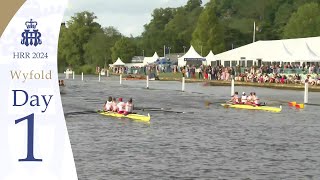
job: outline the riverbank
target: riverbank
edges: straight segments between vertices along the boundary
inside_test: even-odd
[[[246,86],[259,87],[276,89],[293,90],[304,91],[304,84],[287,84],[267,83],[255,83],[251,82],[235,81],[235,86]],[[213,86],[231,86],[231,81],[224,81],[212,80],[196,79],[192,79],[186,78],[186,83],[206,83],[206,85]],[[175,74],[171,73],[161,73],[159,76],[159,80],[162,81],[181,81],[182,79],[180,72]],[[137,79],[141,80],[145,79],[145,76],[141,75],[130,75],[128,79],[125,75],[124,77],[128,80],[132,79],[133,80],[137,80]],[[320,92],[320,86],[313,86],[309,85],[309,91],[312,92]]]
[[[246,86],[259,87],[276,89],[295,90],[304,91],[304,87],[305,88],[303,84],[287,84],[267,83],[257,83],[247,82],[235,81],[235,86]],[[186,79],[186,83],[199,83],[203,82],[211,86],[231,86],[231,81],[216,81],[218,80],[213,81],[209,80],[191,79]],[[309,85],[309,91],[312,92],[320,92],[320,86],[313,86]],[[181,78],[171,78],[165,77],[167,78],[160,78],[160,80],[165,81],[181,81]]]

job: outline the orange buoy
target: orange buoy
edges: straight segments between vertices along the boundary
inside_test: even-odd
[[[296,104],[295,107],[299,109],[304,109],[304,104]]]
[[[289,102],[288,105],[291,106],[296,106],[297,102]]]

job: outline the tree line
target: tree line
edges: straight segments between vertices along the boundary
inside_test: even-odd
[[[87,11],[76,13],[71,19],[61,26],[59,41],[58,60],[59,72],[63,71],[66,67],[70,66],[75,70],[79,72],[94,73],[96,65],[102,67],[106,65],[111,64],[119,57],[126,63],[131,61],[132,57],[141,55],[152,56],[155,51],[159,54],[162,54],[165,45],[172,53],[180,53],[186,51],[192,45],[200,53],[205,57],[211,49],[215,54],[253,42],[254,21],[256,24],[256,40],[272,40],[288,38],[300,38],[320,35],[320,0],[218,0],[210,0],[207,4],[203,5],[201,0],[188,0],[187,4],[183,6],[175,8],[158,8],[153,11],[151,21],[144,25],[144,30],[140,36],[134,37],[127,37],[123,35],[114,27],[103,27],[95,21],[98,17],[92,12]]]

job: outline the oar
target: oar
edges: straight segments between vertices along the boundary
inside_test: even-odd
[[[90,114],[99,112],[101,111],[79,111],[77,112],[68,112],[64,114],[65,116],[72,115],[88,114]]]
[[[147,108],[139,107],[141,108],[137,107],[134,107],[134,110],[137,110],[146,111],[144,110],[149,111],[158,111],[161,110],[159,111],[164,110],[169,110],[172,108]]]
[[[142,109],[142,111],[156,111],[161,112],[176,113],[182,113],[180,114],[185,113],[189,113],[193,114],[195,112],[187,112],[179,111],[167,110],[163,108],[159,109]],[[137,110],[136,108],[135,110]]]
[[[311,106],[320,106],[320,104],[313,104],[309,103],[306,105]]]
[[[211,104],[229,104],[233,102],[231,101],[225,101],[227,102],[223,101],[216,102],[214,103],[215,102],[206,101],[204,102],[206,107],[208,108]]]
[[[277,99],[265,98],[266,100],[278,102],[283,103],[288,103],[288,101],[281,100]]]
[[[173,113],[177,113],[181,114],[179,113],[183,114],[190,113],[190,114],[194,114],[194,112],[186,112],[176,111],[162,110],[162,112],[168,112]]]

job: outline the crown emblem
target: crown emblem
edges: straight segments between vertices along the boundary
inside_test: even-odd
[[[23,30],[25,31],[21,34],[22,37],[21,44],[27,46],[35,46],[35,47],[42,44],[41,35],[41,34],[38,29],[36,29],[37,24],[39,24],[31,19],[29,20],[31,21],[26,21],[25,24],[27,28],[27,29]]]
[[[31,21],[26,21],[25,26],[26,24],[27,29],[36,29],[37,23],[36,21],[32,21],[32,19],[29,20]]]

